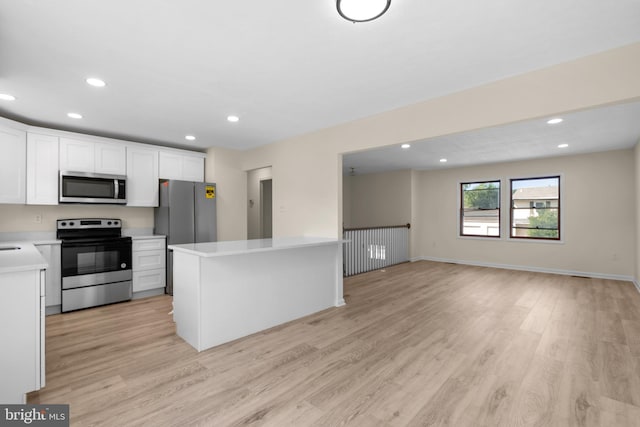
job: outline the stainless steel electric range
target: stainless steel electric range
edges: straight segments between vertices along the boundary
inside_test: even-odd
[[[131,237],[123,237],[121,233],[122,223],[120,219],[90,219],[57,219],[57,238],[61,241],[62,301],[62,312],[64,312],[129,300],[132,298],[132,244]]]

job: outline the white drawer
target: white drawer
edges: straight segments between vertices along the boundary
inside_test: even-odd
[[[164,269],[166,265],[166,254],[164,249],[160,250],[146,251],[135,252],[135,250],[132,254],[132,268],[134,272],[138,271],[156,269]]]
[[[132,240],[132,252],[140,251],[165,249],[165,238],[157,238],[155,239],[148,239]]]
[[[166,283],[166,274],[164,269],[160,270],[138,271],[133,271],[133,286],[133,292],[144,291],[159,288],[164,288]]]

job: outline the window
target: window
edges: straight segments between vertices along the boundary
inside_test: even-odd
[[[515,238],[560,240],[560,176],[545,177],[511,180],[511,230],[510,237]]]
[[[485,182],[479,182],[461,183],[460,224],[460,236],[500,237],[500,181],[487,181]]]

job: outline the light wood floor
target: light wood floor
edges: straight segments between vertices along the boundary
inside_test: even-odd
[[[345,279],[346,307],[333,309],[200,353],[178,338],[169,315],[170,298],[166,296],[47,317],[47,387],[30,395],[29,403],[70,403],[72,425],[137,426],[224,426],[247,425],[290,426],[403,426],[432,425],[463,426],[640,426],[640,295],[631,283],[426,262],[414,262]]]

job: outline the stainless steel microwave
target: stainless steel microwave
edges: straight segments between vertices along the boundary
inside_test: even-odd
[[[77,172],[61,171],[60,176],[59,199],[60,203],[114,204],[126,204],[126,176],[112,175]]]

